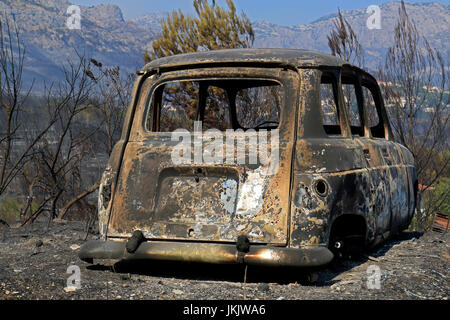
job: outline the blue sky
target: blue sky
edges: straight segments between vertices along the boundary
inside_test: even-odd
[[[290,25],[307,24],[323,16],[336,12],[339,7],[342,10],[348,10],[366,8],[371,5],[377,5],[388,1],[376,0],[359,0],[355,1],[345,0],[310,0],[306,1],[302,0],[233,0],[239,12],[244,11],[251,20],[265,20],[276,24],[288,26]],[[116,4],[120,6],[126,19],[132,18],[147,13],[159,11],[168,12],[180,8],[185,12],[189,12],[193,13],[192,0],[69,0],[74,4],[89,6],[105,3]],[[450,0],[429,1],[425,0],[417,1],[410,0],[406,2],[438,2],[444,4],[450,4]],[[215,1],[222,5],[226,1],[220,0]]]

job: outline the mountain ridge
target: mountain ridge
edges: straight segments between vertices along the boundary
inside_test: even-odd
[[[72,3],[68,0],[0,0],[0,12],[5,12],[16,19],[22,39],[27,49],[25,65],[25,79],[29,83],[36,79],[38,91],[42,86],[42,82],[58,81],[63,78],[61,66],[74,59],[79,52],[100,61],[106,66],[120,66],[124,72],[134,72],[143,66],[143,52],[151,47],[151,43],[160,31],[160,22],[169,14],[164,12],[146,13],[134,19],[125,19],[121,10],[117,5],[105,4],[90,6],[81,6],[81,30],[69,30],[65,24],[68,17],[67,9]],[[299,48],[316,50],[329,53],[327,37],[332,27],[337,12],[319,18],[311,23],[288,26],[282,26],[265,21],[254,21],[255,39],[254,47],[276,48]],[[382,61],[387,48],[393,44],[393,33],[400,3],[391,1],[381,4],[381,30],[370,30],[365,26],[369,15],[366,8],[341,12],[350,23],[357,34],[366,54],[367,68],[374,70]],[[429,41],[431,45],[441,51],[444,56],[449,56],[450,26],[450,6],[437,2],[430,3],[406,3],[408,14],[417,24],[418,28]]]
[[[333,21],[338,14],[331,14],[318,19],[307,25],[284,27],[273,25],[268,26],[259,22],[253,23],[256,35],[255,47],[271,47],[275,46],[292,47],[303,47],[320,51],[329,52],[327,37],[333,25]],[[367,18],[371,15],[366,13],[366,9],[361,9],[342,12],[343,16],[347,19],[356,33],[366,55],[367,67],[374,70],[381,62],[387,48],[393,45],[394,29],[397,21],[399,2],[388,2],[381,5],[381,30],[369,30],[366,25]],[[429,41],[431,45],[435,47],[445,55],[450,54],[447,44],[450,40],[450,5],[443,5],[436,2],[430,3],[414,4],[406,3],[406,8],[409,15],[416,23],[418,28]]]
[[[319,18],[308,24],[303,24],[288,26],[282,26],[266,21],[253,21],[252,25],[255,32],[255,40],[254,47],[261,48],[299,48],[316,50],[330,53],[327,37],[333,25],[333,20],[338,16],[337,12]],[[380,4],[381,14],[381,30],[369,30],[365,24],[370,15],[365,8],[342,11],[343,16],[347,19],[357,34],[365,52],[368,69],[376,69],[382,61],[387,48],[393,44],[393,34],[397,19],[400,2],[391,1]],[[450,6],[437,2],[429,3],[405,3],[408,14],[417,24],[418,28],[429,41],[431,45],[435,47],[445,55],[450,54],[447,44],[450,40]],[[157,13],[140,16],[134,20],[158,32],[158,22],[167,13]]]
[[[62,66],[67,65],[68,61],[75,61],[78,54],[94,57],[105,65],[113,66],[118,65],[127,72],[134,72],[141,67],[142,63],[143,48],[142,43],[149,43],[156,36],[155,32],[132,21],[126,21],[119,7],[115,5],[81,6],[81,30],[71,30],[65,25],[68,18],[67,9],[71,4],[68,0],[0,0],[0,12],[4,12],[15,19],[19,29],[21,39],[25,45],[27,53],[24,68],[25,84],[30,85],[35,78],[34,84],[37,90],[42,90],[44,82],[60,81],[64,77]]]

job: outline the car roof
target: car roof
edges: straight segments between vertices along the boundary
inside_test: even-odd
[[[297,67],[341,67],[344,65],[352,65],[350,63],[338,57],[316,51],[299,49],[222,49],[224,50],[205,51],[175,55],[156,59],[145,65],[142,71],[147,71],[156,70],[162,68],[178,68],[194,66],[221,64],[266,64]]]

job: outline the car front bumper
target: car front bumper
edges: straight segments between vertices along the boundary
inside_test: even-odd
[[[232,244],[205,243],[165,241],[146,241],[140,244],[136,251],[133,253],[126,252],[126,241],[100,240],[92,240],[85,243],[79,251],[79,258],[84,261],[92,263],[93,259],[112,259],[116,260],[125,259],[140,259],[193,262],[219,264],[238,264],[242,263],[250,265],[254,265],[278,267],[315,267],[328,264],[333,258],[333,253],[325,247],[308,248],[302,249],[254,245],[250,246],[249,251],[245,253],[237,251],[236,246]]]

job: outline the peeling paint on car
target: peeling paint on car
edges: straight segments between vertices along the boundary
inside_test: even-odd
[[[267,187],[267,177],[264,177],[261,173],[261,168],[247,173],[247,178],[245,183],[241,187],[239,193],[236,214],[250,218],[260,211],[262,208],[264,200],[264,194]]]

